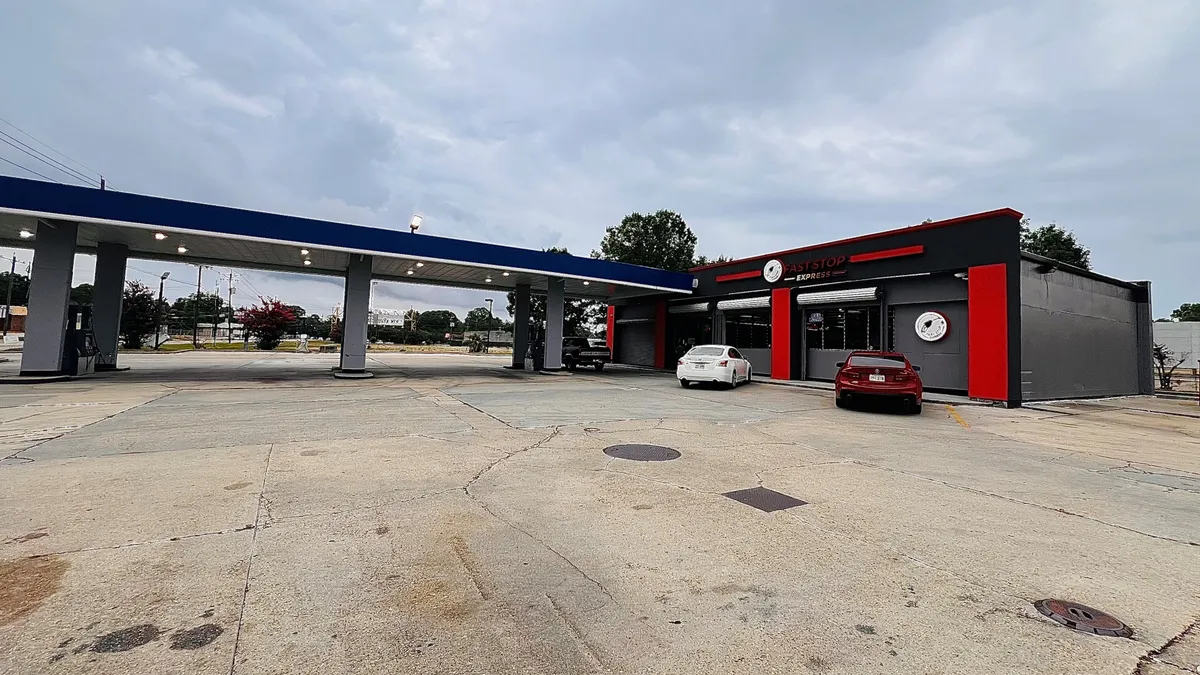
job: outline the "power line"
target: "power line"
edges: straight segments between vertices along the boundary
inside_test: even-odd
[[[56,180],[19,164],[0,156],[0,160],[35,175],[50,181],[61,184],[61,181]]]
[[[39,145],[59,156],[96,175],[101,176],[99,172],[57,150],[21,129],[14,124],[5,119],[0,118],[0,122],[4,123]]]
[[[97,181],[46,155],[8,134],[0,130],[0,141],[37,160],[71,177],[84,182],[93,187],[100,186]]]

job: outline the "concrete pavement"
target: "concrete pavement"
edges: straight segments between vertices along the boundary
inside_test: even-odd
[[[0,673],[872,673],[1180,673],[1200,662],[1200,419],[1143,410],[1150,403],[1050,406],[1030,411],[928,405],[920,416],[837,410],[826,392],[753,385],[734,390],[680,389],[672,378],[625,371],[546,377],[504,370],[496,357],[389,355],[371,356],[374,380],[348,383],[328,376],[336,355],[187,354],[121,356],[134,370],[81,381],[0,390]],[[1030,603],[1049,596],[1074,600],[1112,613],[1135,627],[1133,640],[1075,633],[1038,615]],[[758,485],[793,496],[808,504],[767,514],[721,495]],[[657,463],[614,459],[602,450],[616,443],[653,443],[677,449],[681,458]]]

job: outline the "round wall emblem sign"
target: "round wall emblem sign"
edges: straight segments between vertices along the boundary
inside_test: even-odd
[[[918,337],[925,341],[934,342],[944,338],[949,329],[949,323],[947,318],[942,313],[935,311],[929,311],[921,314],[917,319],[915,325],[915,330]]]
[[[784,268],[781,262],[777,260],[771,260],[766,263],[763,269],[763,278],[769,283],[776,283],[782,276]]]

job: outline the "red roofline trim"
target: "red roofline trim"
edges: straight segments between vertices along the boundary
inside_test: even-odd
[[[1022,213],[1010,208],[1003,208],[995,210],[901,228],[858,236],[826,243],[813,245],[725,262],[692,268],[688,271],[694,272],[761,260],[803,252],[817,250],[857,242],[881,238],[898,234],[932,229],[1002,216],[1011,216],[1019,219],[1023,217]]]

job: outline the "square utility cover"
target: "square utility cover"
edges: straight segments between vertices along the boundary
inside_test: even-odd
[[[807,504],[808,503],[785,494],[761,487],[752,488],[723,493],[727,497],[765,512],[773,512]]]

